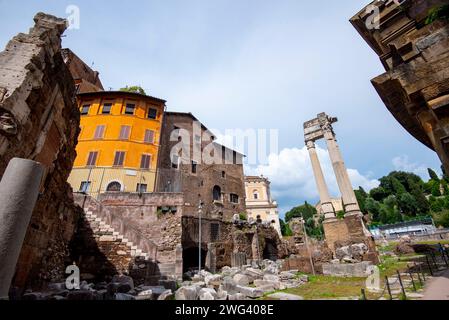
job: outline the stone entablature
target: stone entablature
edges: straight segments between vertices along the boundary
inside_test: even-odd
[[[352,24],[380,58],[386,72],[371,81],[387,108],[401,125],[414,137],[437,153],[447,172],[449,168],[449,20],[442,17],[430,20],[431,13],[437,8],[447,6],[447,0],[407,0],[398,5],[396,1],[375,1],[363,9],[350,20]],[[376,10],[379,14],[379,18],[374,21],[377,26],[371,24]]]

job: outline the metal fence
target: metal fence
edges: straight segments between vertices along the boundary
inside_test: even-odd
[[[407,289],[411,289],[413,292],[417,292],[419,288],[423,287],[426,280],[429,276],[433,276],[439,272],[449,268],[449,249],[439,245],[427,247],[429,249],[420,252],[422,255],[412,259],[410,262],[406,271],[401,273],[398,269],[396,272],[396,279],[393,280],[386,276],[384,285],[380,293],[376,297],[369,299],[370,300],[377,300],[384,299],[386,295],[388,299],[392,300],[396,299],[405,300],[407,299]],[[365,288],[361,288],[361,299],[364,300],[368,300],[368,299]],[[394,293],[394,288],[400,288],[400,295]],[[409,281],[412,287],[409,288],[405,285],[405,281]]]

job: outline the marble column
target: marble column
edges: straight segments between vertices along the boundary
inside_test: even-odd
[[[30,160],[14,158],[9,163],[0,182],[0,300],[7,299],[9,289],[27,230],[35,204],[38,198],[40,184],[44,170],[41,164]]]
[[[333,131],[331,125],[326,125],[321,129],[323,129],[324,135],[327,145],[330,157],[336,178],[338,186],[340,190],[346,215],[351,215],[356,214],[361,215],[360,209],[348,174],[347,170],[345,165]]]
[[[313,141],[308,141],[306,143],[311,161],[314,175],[319,194],[320,197],[321,207],[326,219],[330,219],[335,218],[335,211],[333,207],[330,195],[327,187],[322,169],[317,154],[315,144]]]

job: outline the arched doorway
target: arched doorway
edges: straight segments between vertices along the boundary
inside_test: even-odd
[[[108,192],[120,192],[122,189],[122,184],[116,181],[112,181],[114,182],[109,183],[106,190]]]
[[[269,239],[265,239],[266,245],[265,243],[265,247],[263,251],[263,259],[265,259],[273,261],[277,261],[278,257],[278,252],[276,244],[273,240]]]

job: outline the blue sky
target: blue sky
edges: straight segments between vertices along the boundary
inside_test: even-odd
[[[369,2],[360,0],[330,1],[193,0],[163,1],[12,1],[0,0],[0,46],[4,46],[12,36],[31,27],[34,14],[40,10],[66,18],[67,5],[77,5],[80,9],[80,29],[67,31],[63,43],[99,71],[105,88],[117,89],[125,85],[138,84],[145,88],[147,93],[168,100],[168,110],[192,112],[210,128],[221,130],[238,128],[279,129],[279,154],[270,156],[270,163],[247,169],[248,173],[264,174],[272,180],[274,194],[278,199],[282,212],[306,200],[314,202],[317,196],[303,142],[302,123],[323,111],[340,118],[335,127],[341,149],[355,185],[375,186],[375,179],[395,169],[409,170],[425,176],[426,167],[439,168],[440,164],[436,155],[409,135],[391,116],[369,81],[384,71],[378,58],[347,20]],[[331,192],[336,195],[337,189],[325,151],[319,149]]]

